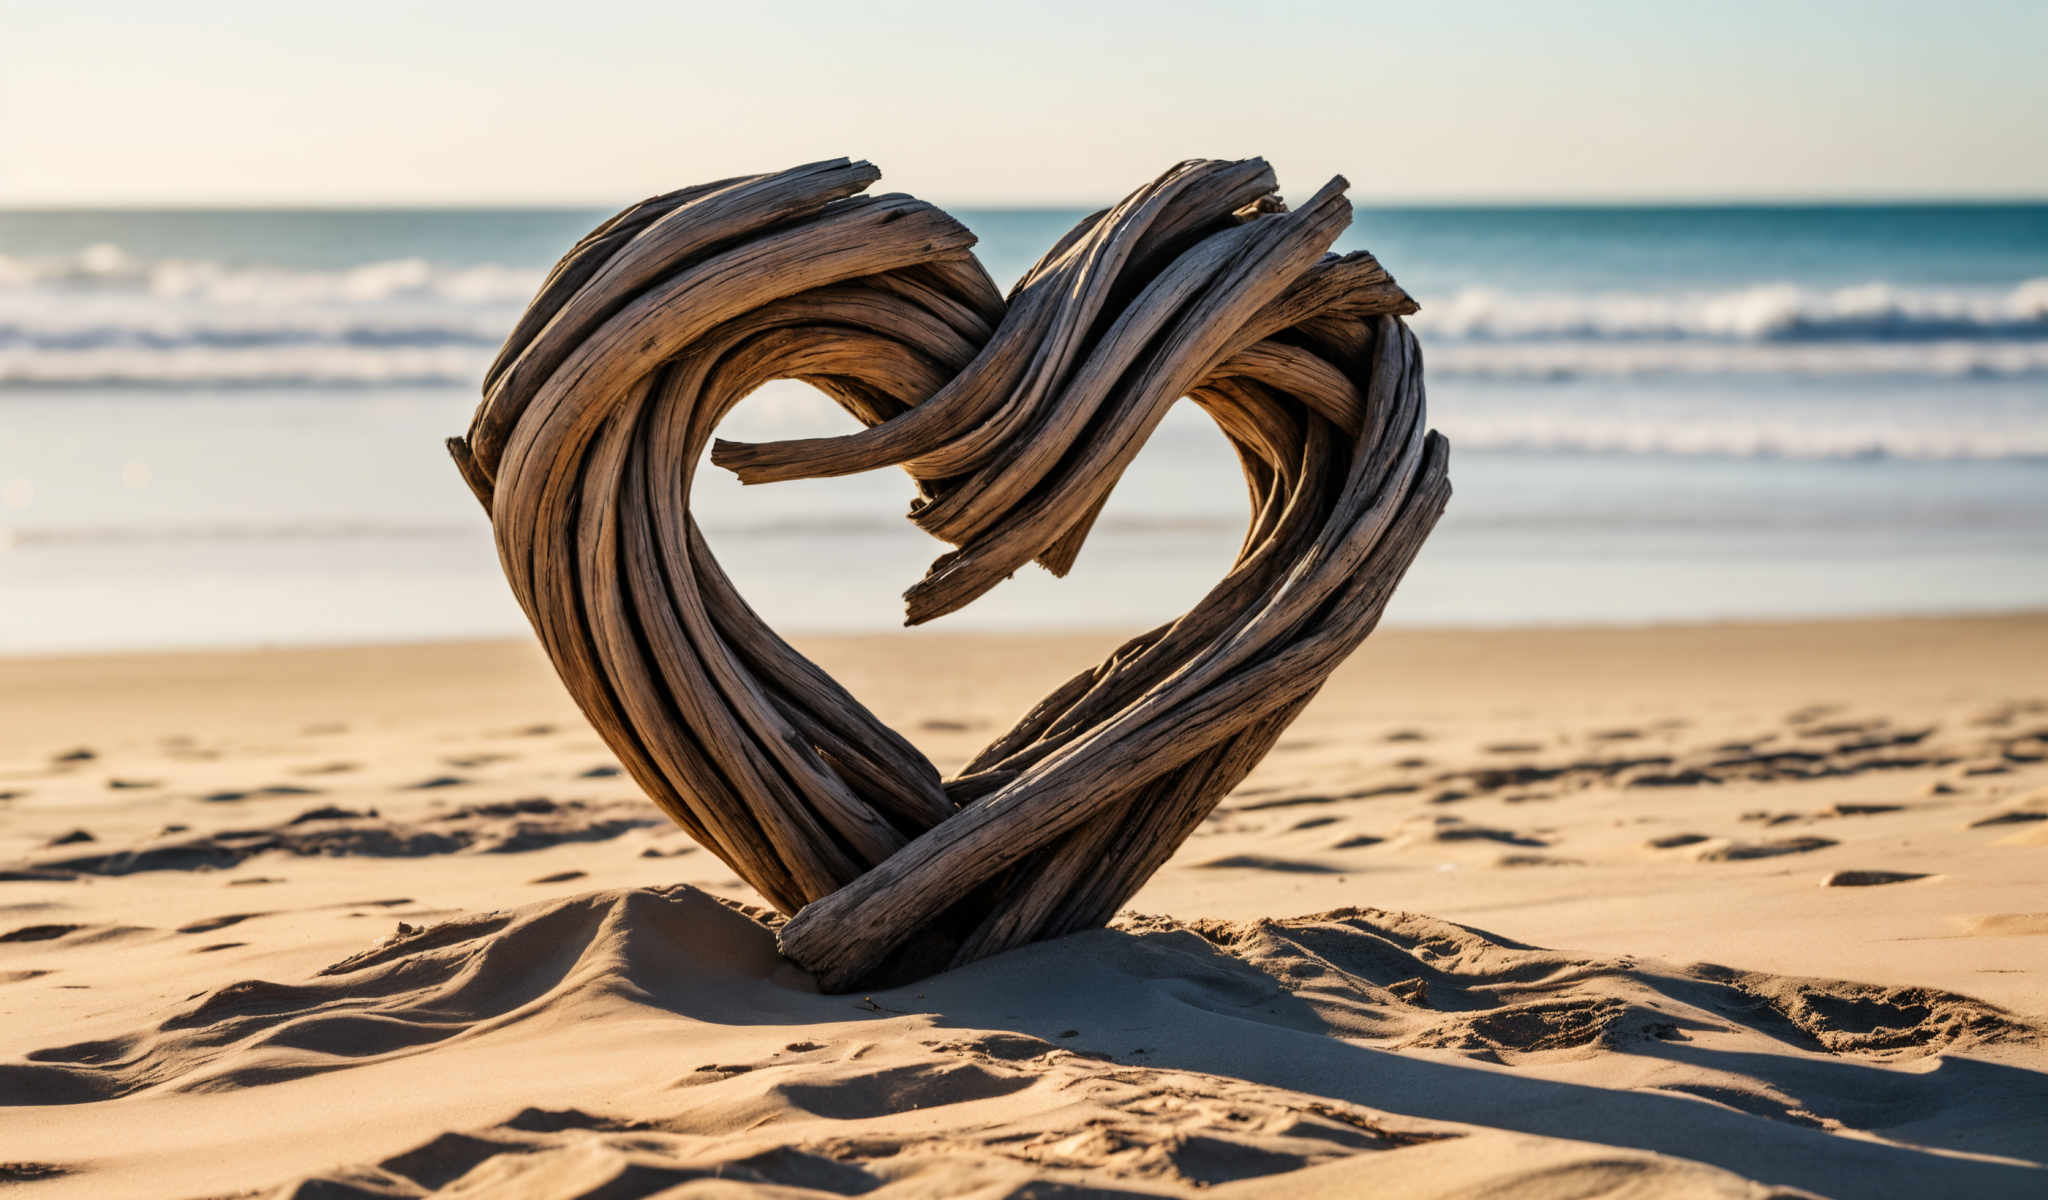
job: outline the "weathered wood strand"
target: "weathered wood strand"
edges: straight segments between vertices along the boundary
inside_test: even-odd
[[[1265,754],[1347,654],[1370,632],[1448,499],[1445,444],[1426,424],[1420,348],[1400,318],[1416,306],[1371,255],[1328,253],[1351,212],[1339,178],[1289,212],[1264,162],[1190,160],[1076,225],[1004,297],[971,254],[972,236],[947,214],[909,197],[861,195],[880,172],[843,159],[679,190],[629,207],[577,243],[551,273],[489,371],[468,435],[449,441],[459,471],[489,513],[506,576],[571,694],[651,799],[791,919],[780,934],[783,951],[835,989],[881,973],[932,969],[1107,921]],[[705,457],[755,483],[901,466],[913,479],[912,521],[953,546],[905,596],[910,624],[958,610],[1034,559],[1057,574],[1071,569],[1117,483],[1169,406],[1184,397],[1208,412],[1240,457],[1252,515],[1236,565],[1185,616],[1138,637],[1056,690],[951,779],[763,623],[724,575],[688,511],[692,481]],[[861,422],[862,433],[760,444],[715,441],[717,423],[750,392],[774,378],[809,381]]]

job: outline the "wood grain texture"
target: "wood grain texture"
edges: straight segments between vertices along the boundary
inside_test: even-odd
[[[1070,231],[1003,297],[970,251],[974,238],[946,213],[908,196],[863,196],[880,172],[844,159],[674,191],[626,209],[575,245],[552,272],[490,369],[468,436],[449,441],[458,468],[490,515],[505,574],[569,691],[648,796],[790,918],[781,948],[832,988],[940,968],[1107,921],[1259,760],[1347,654],[1368,635],[1449,498],[1445,441],[1427,428],[1420,347],[1400,318],[1417,307],[1370,255],[1328,253],[1351,213],[1339,178],[1289,212],[1264,161],[1185,161]],[[958,610],[1031,561],[1064,575],[1122,474],[1168,409],[1184,397],[1208,412],[1237,451],[1250,497],[1251,523],[1235,566],[1184,617],[1136,638],[1047,697],[951,780],[762,622],[723,574],[688,511],[691,483],[705,457],[754,484],[899,466],[917,483],[910,520],[951,547],[905,595],[910,625]],[[755,444],[714,441],[715,426],[746,395],[771,379],[803,379],[834,399],[864,426],[852,435]]]

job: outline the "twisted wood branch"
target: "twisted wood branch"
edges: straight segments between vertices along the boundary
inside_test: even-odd
[[[1448,499],[1445,442],[1426,427],[1420,350],[1400,317],[1416,307],[1370,255],[1326,253],[1350,217],[1340,178],[1291,213],[1278,202],[1271,170],[1259,160],[1184,162],[1064,236],[1004,298],[971,254],[972,235],[942,211],[905,196],[861,196],[879,172],[845,159],[682,190],[635,205],[594,230],[558,263],[490,370],[469,435],[449,442],[459,468],[490,515],[506,576],[570,692],[648,795],[791,919],[780,935],[784,952],[836,988],[885,970],[923,971],[1106,921],[1260,759],[1342,659],[1370,632]],[[953,546],[905,596],[911,625],[957,610],[1033,559],[1064,575],[1121,475],[1169,407],[1184,396],[1208,411],[1238,453],[1251,498],[1251,523],[1236,565],[1183,617],[1137,638],[1055,691],[951,780],[759,620],[720,569],[689,512],[690,485],[705,454],[751,484],[901,466],[917,484],[911,520]],[[813,383],[865,426],[852,435],[757,444],[712,441],[719,419],[762,382],[787,378]]]

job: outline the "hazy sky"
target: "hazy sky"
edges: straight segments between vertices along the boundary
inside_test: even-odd
[[[2048,194],[2048,2],[1838,3],[1306,3],[889,3],[878,0],[677,2],[201,3],[6,0],[0,4],[0,202],[614,202],[685,183],[842,154],[877,161],[889,186],[942,202],[1085,202],[1116,197],[1180,157],[1266,155],[1296,197],[1337,171],[1353,180],[1355,199]]]

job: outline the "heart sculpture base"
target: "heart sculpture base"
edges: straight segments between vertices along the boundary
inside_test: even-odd
[[[783,952],[833,989],[942,968],[1107,921],[1266,753],[1334,669],[1369,633],[1448,500],[1445,441],[1426,427],[1421,353],[1401,317],[1417,307],[1370,255],[1327,253],[1351,215],[1340,178],[1289,212],[1264,161],[1186,161],[1068,232],[1004,298],[970,251],[974,238],[944,211],[904,195],[861,196],[880,175],[870,164],[840,160],[683,189],[633,205],[587,235],[555,267],[489,371],[470,431],[449,448],[490,517],[505,574],[567,688],[636,781],[679,824],[790,918],[779,937]],[[1117,481],[1170,406],[1185,397],[1209,412],[1238,453],[1250,496],[1250,528],[1234,567],[1183,617],[1134,639],[1051,694],[951,779],[763,623],[723,574],[688,510],[692,481],[705,454],[751,484],[901,466],[917,486],[910,520],[952,547],[905,596],[912,625],[961,608],[1031,561],[1064,575]],[[757,444],[712,443],[717,423],[740,399],[771,379],[802,379],[828,394],[866,427],[846,436]]]

